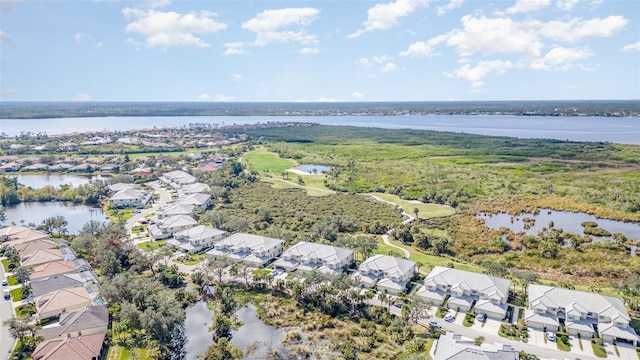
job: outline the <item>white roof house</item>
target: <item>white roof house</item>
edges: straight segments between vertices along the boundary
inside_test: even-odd
[[[484,343],[479,346],[474,345],[474,339],[468,338],[456,333],[448,332],[445,334],[441,335],[435,346],[433,360],[515,360],[519,359],[519,352],[515,350],[512,346],[499,343]]]
[[[209,248],[215,244],[215,242],[222,240],[226,235],[226,231],[201,225],[192,228],[180,231],[174,234],[174,239],[167,240],[166,243],[171,245],[186,252],[200,252]]]
[[[197,221],[190,216],[186,215],[177,215],[157,220],[156,225],[152,225],[148,227],[149,232],[154,239],[165,239],[170,237],[177,232],[195,227],[197,225]]]
[[[415,295],[431,301],[436,305],[440,305],[447,296],[449,296],[447,303],[449,308],[464,311],[470,310],[474,300],[484,306],[475,309],[477,313],[484,313],[490,317],[502,320],[506,314],[507,308],[506,304],[509,292],[510,281],[506,279],[444,267],[436,266],[427,276],[424,281],[424,285],[419,288]],[[486,302],[490,303],[494,306],[489,306]]]
[[[178,204],[173,204],[168,206],[164,209],[157,213],[157,218],[160,219],[172,216],[179,215],[188,215],[192,213],[196,210],[196,205],[190,204],[180,203],[176,203]]]
[[[243,233],[237,233],[215,243],[213,249],[207,252],[208,255],[217,256],[224,256],[232,259],[244,261],[253,264],[257,266],[266,264],[267,262],[281,254],[283,249],[284,244],[283,240],[256,235]]]
[[[416,262],[391,256],[377,254],[368,258],[358,267],[358,271],[353,274],[352,278],[367,287],[376,286],[378,290],[390,292],[395,294],[406,289],[407,284],[415,274],[416,266]]]
[[[193,205],[197,207],[197,209],[205,209],[209,206],[211,195],[203,193],[193,193],[187,195],[180,200],[180,204],[186,204]]]
[[[184,194],[201,193],[208,194],[210,193],[210,189],[209,185],[202,183],[199,182],[195,183],[183,186],[179,191],[179,194]]]
[[[114,192],[119,192],[125,190],[132,189],[136,189],[139,187],[135,184],[131,183],[115,183],[117,184],[112,184],[108,186],[109,189]]]
[[[179,188],[186,185],[195,183],[197,180],[195,177],[183,171],[177,170],[175,171],[168,172],[158,179],[165,183],[174,188]]]
[[[109,202],[110,206],[115,207],[129,207],[144,206],[149,201],[151,196],[148,192],[133,188],[125,189],[118,192],[109,198]]]
[[[594,333],[593,325],[597,325],[601,337],[606,340],[620,339],[635,343],[639,342],[640,338],[629,325],[631,319],[622,301],[618,298],[592,293],[532,284],[528,286],[529,296],[529,302],[524,317],[529,327],[541,329],[545,327],[549,329],[557,329],[559,319],[563,319],[568,332],[573,335],[579,334],[583,337],[591,337]]]
[[[327,245],[308,242],[303,241],[298,243],[285,251],[282,255],[282,257],[274,262],[274,266],[289,271],[297,270],[302,271],[308,271],[317,270],[330,273],[341,273],[344,267],[349,267],[352,263],[354,254],[353,250]]]

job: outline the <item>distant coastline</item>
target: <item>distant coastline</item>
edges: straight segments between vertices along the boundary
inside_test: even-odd
[[[100,117],[123,116],[127,117],[160,116],[274,116],[286,117],[307,116],[388,116],[419,115],[490,115],[574,117],[581,116],[624,117],[640,117],[640,100],[594,100],[586,101],[577,100],[573,101],[457,101],[435,102],[272,102],[266,103],[238,102],[0,102],[0,119],[33,119],[83,117]]]

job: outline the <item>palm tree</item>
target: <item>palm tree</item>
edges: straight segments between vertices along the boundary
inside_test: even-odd
[[[419,210],[416,206],[413,210],[413,212],[416,218],[418,218]]]

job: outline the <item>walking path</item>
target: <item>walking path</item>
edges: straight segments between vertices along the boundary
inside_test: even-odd
[[[398,207],[402,211],[401,214],[407,218],[401,224],[407,224],[415,220],[415,217],[405,212],[404,211],[401,206],[392,202],[383,199],[372,194],[369,194],[372,198],[378,201],[382,202]],[[406,249],[402,247],[392,244],[389,240],[389,235],[391,235],[395,229],[391,229],[385,233],[382,237],[384,243],[389,246],[399,250],[404,253],[404,257],[408,259],[410,256],[410,252]]]

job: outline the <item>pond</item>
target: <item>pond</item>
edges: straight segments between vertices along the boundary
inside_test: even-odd
[[[15,205],[9,206],[5,208],[5,225],[14,222],[19,226],[23,219],[25,225],[31,223],[38,225],[45,219],[59,215],[64,217],[68,222],[67,228],[69,234],[77,234],[84,224],[92,220],[103,222],[108,222],[101,208],[88,205],[70,203],[66,202],[22,202]]]
[[[54,174],[22,174],[18,175],[10,175],[16,177],[18,182],[22,185],[36,189],[49,185],[51,185],[57,189],[60,185],[67,184],[73,187],[76,187],[80,185],[86,184],[93,180],[105,180],[109,178],[99,175],[95,176],[89,175],[84,176],[80,175]]]
[[[326,173],[330,172],[333,168],[332,166],[323,165],[311,164],[303,164],[295,167],[296,169],[304,171],[313,174]]]
[[[286,333],[285,329],[277,329],[271,326],[264,324],[256,315],[256,309],[252,304],[239,308],[235,315],[245,324],[233,332],[232,343],[240,348],[246,355],[245,359],[251,359],[264,358],[275,349],[281,354],[287,353],[281,343]],[[213,313],[204,301],[200,301],[195,305],[186,309],[185,331],[185,335],[188,340],[185,347],[187,360],[197,360],[198,356],[204,354],[209,345],[213,344],[212,335],[209,331],[209,327],[212,323]],[[257,348],[252,350],[250,354],[245,353],[250,346]]]
[[[498,229],[501,227],[509,228],[513,233],[524,232],[529,235],[535,235],[543,228],[548,228],[551,221],[555,229],[562,229],[566,232],[573,232],[580,235],[584,235],[582,223],[588,221],[596,222],[599,228],[605,229],[612,234],[617,233],[623,233],[627,238],[634,239],[640,239],[640,223],[628,222],[596,218],[595,216],[584,213],[577,213],[544,209],[540,209],[539,214],[525,213],[514,215],[505,213],[493,214],[479,214],[478,217],[484,220],[486,226],[492,229]],[[610,240],[612,237],[597,236],[593,236],[593,241],[601,241]],[[530,218],[535,219],[534,223],[528,222],[529,228],[525,229],[525,223],[524,218]]]

